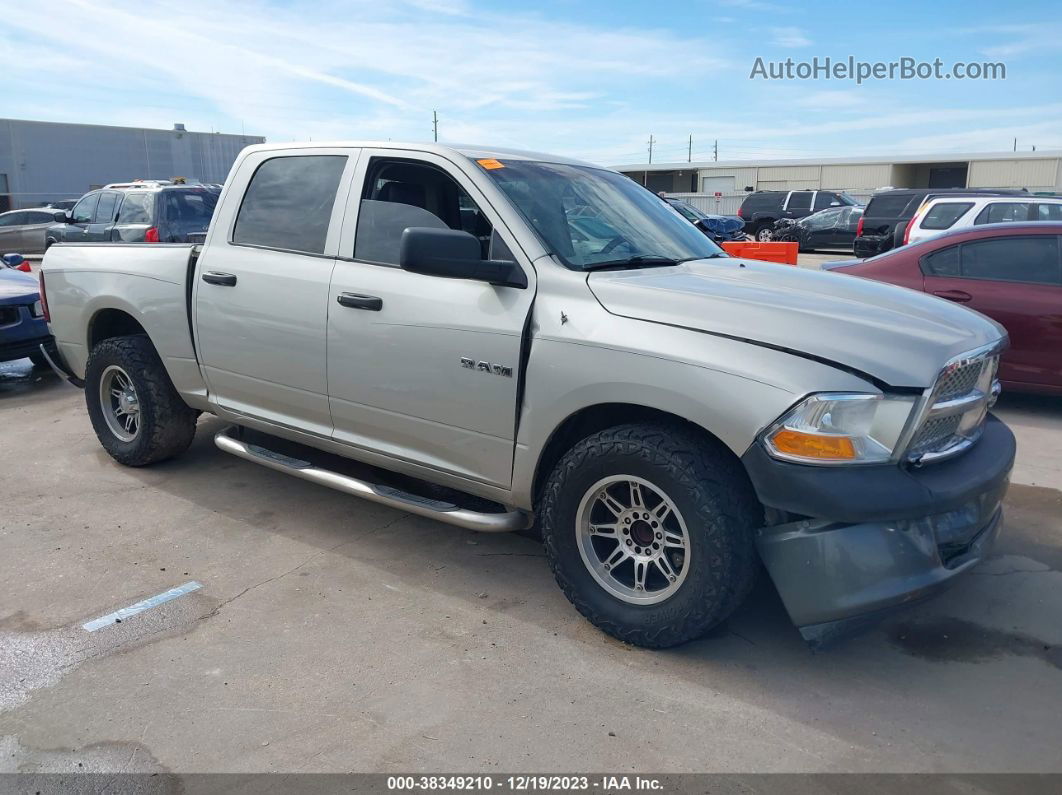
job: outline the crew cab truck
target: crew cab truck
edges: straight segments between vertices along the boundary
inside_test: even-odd
[[[419,515],[486,532],[539,527],[555,578],[574,606],[599,628],[632,644],[664,648],[701,636],[737,608],[765,566],[796,626],[817,644],[882,611],[931,595],[984,558],[1000,529],[1002,501],[1014,455],[1013,434],[990,413],[1005,333],[995,322],[951,303],[885,284],[730,257],[651,193],[618,173],[562,158],[516,151],[389,142],[251,146],[234,163],[203,245],[59,244],[43,259],[42,288],[59,354],[54,365],[84,387],[89,416],[102,445],[121,464],[140,467],[180,454],[190,445],[200,411],[232,423],[214,437],[219,448],[249,461]]]

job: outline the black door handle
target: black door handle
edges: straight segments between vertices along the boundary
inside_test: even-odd
[[[337,302],[341,305],[346,307],[362,309],[372,311],[381,311],[383,303],[381,298],[373,296],[350,293],[341,293],[337,298]]]
[[[237,277],[232,274],[217,272],[203,272],[202,279],[207,283],[220,286],[235,286],[237,282]]]

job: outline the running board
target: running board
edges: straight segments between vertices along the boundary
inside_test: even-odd
[[[247,443],[231,436],[234,426],[215,433],[215,444],[221,450],[244,459],[293,476],[397,509],[480,532],[508,532],[526,529],[530,524],[529,516],[522,511],[512,510],[500,513],[483,513],[461,508],[454,504],[419,496],[380,484],[374,484],[333,471],[317,467],[310,462],[272,451],[258,445]]]

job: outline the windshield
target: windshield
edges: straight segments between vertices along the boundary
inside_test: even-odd
[[[521,212],[553,254],[571,269],[586,270],[608,266],[641,266],[672,263],[715,256],[726,256],[711,240],[679,215],[657,196],[621,174],[597,168],[542,162],[485,160],[480,164]]]

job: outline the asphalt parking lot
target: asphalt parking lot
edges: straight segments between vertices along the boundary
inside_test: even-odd
[[[1062,621],[1062,399],[1004,394],[997,411],[1018,435],[1019,455],[1007,501],[1006,528],[993,558],[945,594],[824,652],[812,654],[791,626],[775,592],[763,581],[745,606],[709,638],[666,653],[631,648],[602,635],[575,613],[554,583],[537,542],[520,535],[480,535],[354,499],[227,456],[211,443],[220,421],[204,416],[190,452],[178,460],[142,470],[119,467],[102,451],[89,425],[81,392],[23,361],[0,365],[0,436],[6,464],[0,496],[0,771],[35,771],[665,771],[1034,772],[1062,770]],[[202,588],[127,620],[89,633],[83,623],[192,580]]]

